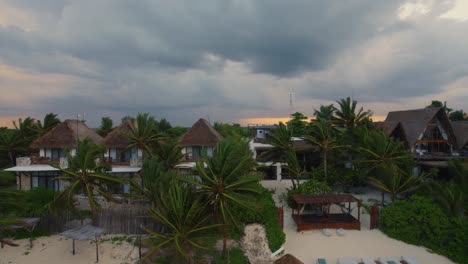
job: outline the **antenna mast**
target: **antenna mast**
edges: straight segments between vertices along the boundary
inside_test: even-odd
[[[293,92],[291,87],[289,90],[289,105],[292,110],[293,107]]]

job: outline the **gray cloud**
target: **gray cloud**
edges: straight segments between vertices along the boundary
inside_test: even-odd
[[[7,0],[5,4],[24,11],[36,25],[32,30],[23,29],[12,20],[10,26],[0,26],[0,63],[36,75],[58,74],[71,79],[62,83],[61,92],[44,95],[27,107],[41,112],[56,111],[71,116],[86,109],[95,125],[103,112],[115,116],[147,111],[173,118],[175,123],[189,124],[198,116],[213,115],[222,120],[233,120],[250,116],[287,115],[288,109],[285,102],[289,88],[293,88],[297,95],[298,105],[316,104],[318,100],[334,100],[355,93],[365,102],[397,102],[404,98],[442,94],[451,83],[468,75],[467,23],[438,17],[455,6],[450,2],[425,1],[430,11],[423,14],[417,14],[401,20],[398,14],[405,1],[379,1],[365,0],[344,2],[300,0],[296,1],[226,1],[212,0],[201,3],[192,1],[170,1],[78,0],[59,1]],[[24,106],[15,105],[8,112],[23,113]],[[29,81],[30,89],[37,89],[33,81]],[[455,99],[455,105],[463,104]]]

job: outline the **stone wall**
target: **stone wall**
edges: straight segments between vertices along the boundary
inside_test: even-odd
[[[31,177],[28,173],[18,172],[17,175],[17,186],[18,186],[20,190],[30,190],[31,188]]]

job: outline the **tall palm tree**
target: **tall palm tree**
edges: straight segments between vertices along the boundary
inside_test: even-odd
[[[329,104],[331,105],[321,105],[319,109],[319,110],[314,109],[314,116],[315,116],[317,120],[326,120],[331,121],[336,110],[333,104]]]
[[[236,204],[244,207],[249,208],[248,195],[257,194],[259,191],[258,186],[260,178],[251,173],[256,164],[253,158],[247,142],[243,141],[238,141],[228,138],[219,142],[214,149],[212,157],[205,157],[198,161],[195,169],[200,178],[200,181],[193,180],[186,177],[178,177],[182,181],[187,182],[195,186],[206,201],[206,205],[212,209],[212,213],[217,222],[224,224],[232,224],[237,225],[236,216],[232,214],[231,209],[232,205]],[[224,229],[223,252],[226,252],[227,229]]]
[[[147,232],[154,237],[156,242],[149,250],[145,257],[148,258],[160,249],[167,248],[171,250],[171,256],[176,255],[178,263],[194,263],[194,258],[198,250],[206,250],[210,249],[206,245],[208,234],[224,225],[218,224],[210,224],[210,215],[200,197],[195,195],[191,188],[177,184],[171,184],[169,190],[165,191],[167,194],[167,198],[160,201],[159,206],[150,208],[150,215],[155,221],[163,224],[169,231],[164,233],[157,231],[146,229]]]
[[[27,147],[28,142],[23,138],[21,136],[17,131],[5,128],[0,128],[0,152],[5,152],[12,166],[16,164],[16,156],[21,153],[23,153],[27,150],[28,146]]]
[[[60,119],[59,119],[57,114],[51,113],[49,113],[45,115],[43,122],[39,121],[36,124],[36,131],[38,131],[39,135],[43,135],[51,129],[57,125],[61,123]]]
[[[337,130],[331,125],[330,121],[323,119],[319,119],[315,122],[311,124],[309,131],[309,134],[304,137],[304,139],[314,145],[318,146],[322,152],[323,160],[324,174],[326,180],[328,175],[327,170],[327,158],[329,153],[333,150],[342,146],[338,144],[336,137]]]
[[[15,128],[23,139],[29,141],[27,142],[32,142],[38,134],[36,129],[37,125],[37,121],[33,118],[29,117],[24,118],[26,119],[19,118],[18,121],[19,122],[13,121],[13,124]]]
[[[364,122],[370,118],[373,113],[369,110],[364,111],[363,106],[356,112],[357,101],[353,100],[349,97],[338,100],[337,102],[340,108],[335,108],[334,116],[334,120],[338,126],[345,127],[354,127]]]
[[[67,206],[73,207],[73,196],[78,193],[83,193],[87,196],[90,210],[94,212],[98,210],[100,206],[96,199],[96,194],[101,195],[108,200],[114,201],[112,196],[107,190],[107,184],[122,183],[122,180],[107,173],[108,168],[98,162],[99,159],[102,158],[106,150],[103,146],[97,145],[88,139],[78,142],[76,150],[76,155],[72,156],[70,152],[66,150],[66,155],[68,162],[68,168],[63,168],[58,165],[51,165],[63,172],[61,173],[63,174],[55,179],[68,182],[68,186],[55,198],[55,204],[65,201],[69,205]]]
[[[137,148],[143,150],[143,160],[153,156],[153,147],[158,144],[158,141],[162,139],[158,132],[157,127],[157,123],[155,119],[147,113],[139,113],[135,119],[129,119],[130,125],[130,132],[125,134],[128,138],[130,143],[127,147],[127,149]]]

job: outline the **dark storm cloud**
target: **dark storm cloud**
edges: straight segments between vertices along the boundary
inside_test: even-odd
[[[452,1],[427,1],[430,13],[400,20],[399,13],[405,1],[381,1],[369,0],[347,1],[313,1],[309,0],[283,1],[212,0],[204,1],[177,1],[73,0],[63,1],[7,0],[6,4],[25,11],[31,19],[32,29],[26,29],[12,21],[11,25],[0,25],[0,63],[38,74],[56,73],[72,78],[71,83],[63,87],[62,92],[37,99],[38,111],[46,112],[49,106],[73,113],[85,108],[97,116],[106,111],[117,113],[134,113],[142,111],[153,111],[175,116],[176,121],[216,112],[232,119],[254,113],[278,113],[284,110],[283,102],[288,88],[293,87],[302,100],[317,99],[333,100],[358,92],[366,101],[397,101],[401,98],[438,93],[449,83],[468,75],[466,64],[468,37],[465,33],[468,22],[439,19],[439,15],[453,7]]]

